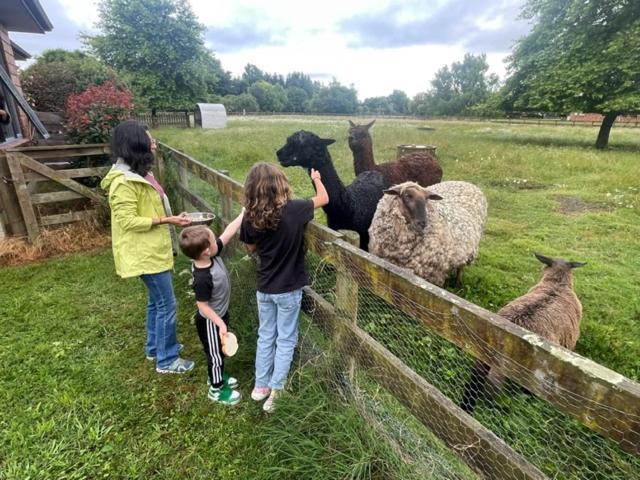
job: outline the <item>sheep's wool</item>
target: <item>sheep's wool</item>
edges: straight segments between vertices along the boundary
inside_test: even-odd
[[[384,195],[378,204],[369,232],[370,236],[369,248],[370,252],[409,270],[430,282],[440,286],[444,284],[449,273],[454,269],[471,263],[477,256],[487,214],[487,201],[481,190],[473,184],[460,181],[447,181],[429,187],[429,191],[441,196],[443,200],[427,201],[426,207],[427,217],[427,226],[424,231],[419,233],[409,228],[400,210],[401,199],[397,196]]]

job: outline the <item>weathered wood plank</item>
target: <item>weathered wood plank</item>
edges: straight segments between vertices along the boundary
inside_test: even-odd
[[[219,192],[224,186],[228,186],[234,201],[241,203],[243,195],[243,185],[239,182],[220,172],[165,144],[161,143],[161,148],[172,154],[171,158],[179,164],[182,165],[189,171],[216,188]]]
[[[96,217],[97,211],[95,210],[84,210],[82,211],[77,211],[60,214],[44,216],[40,219],[43,226],[66,223],[68,223],[77,221],[88,220]]]
[[[440,391],[407,366],[379,343],[353,323],[338,316],[333,306],[309,288],[305,288],[305,307],[307,311],[315,310],[312,318],[325,329],[333,328],[337,346],[342,355],[354,358],[361,369],[389,391],[428,428],[441,439],[472,468],[489,478],[499,480],[525,479],[530,480],[542,480],[548,478],[538,469],[532,465],[494,434],[462,410]]]
[[[177,183],[176,188],[179,195],[183,196],[186,200],[201,211],[215,213],[214,209],[208,202],[198,195],[186,189],[181,185]]]
[[[107,205],[106,199],[101,195],[95,192],[87,187],[61,175],[60,172],[53,170],[32,159],[23,153],[18,152],[14,152],[9,155],[14,155],[25,167],[29,168],[46,177],[57,182],[78,193],[93,200],[102,205]]]
[[[39,233],[39,228],[36,216],[30,198],[26,182],[23,173],[21,159],[22,154],[13,152],[7,152],[7,163],[11,174],[11,178],[25,224],[28,236],[30,241],[34,241],[37,237]]]
[[[12,180],[12,176],[7,163],[7,156],[5,150],[0,150],[0,203],[4,211],[5,231],[6,235],[23,236],[27,234],[26,226],[22,214],[19,203]]]
[[[102,177],[112,168],[109,166],[105,166],[103,167],[96,167],[72,169],[60,170],[56,170],[59,177],[67,179],[87,177],[95,176]],[[32,182],[49,181],[51,178],[36,172],[25,172],[24,177],[27,182]]]
[[[379,296],[421,322],[430,330],[455,344],[475,357],[491,365],[498,365],[502,373],[566,413],[576,418],[587,427],[616,442],[626,451],[640,455],[640,385],[621,375],[524,329],[499,316],[431,284],[409,272],[340,240],[333,242],[333,253],[327,260],[356,271],[360,285],[369,288]],[[498,360],[506,356],[508,361]]]
[[[34,159],[53,159],[70,157],[103,155],[111,153],[109,145],[104,144],[88,144],[84,145],[63,145],[51,146],[27,147],[11,149],[11,151],[24,153]]]
[[[31,200],[33,204],[41,204],[64,201],[86,198],[82,195],[78,193],[71,191],[60,191],[56,192],[42,193],[35,194],[31,194]]]

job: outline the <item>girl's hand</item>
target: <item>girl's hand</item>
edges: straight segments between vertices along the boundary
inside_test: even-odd
[[[321,180],[321,176],[320,172],[312,168],[311,170],[310,177],[312,180],[313,181],[317,180]]]

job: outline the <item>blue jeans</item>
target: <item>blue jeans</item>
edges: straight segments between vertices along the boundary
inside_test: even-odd
[[[147,339],[145,350],[147,356],[155,356],[158,368],[165,368],[178,358],[179,348],[176,335],[176,304],[170,271],[160,273],[152,274],[142,274],[141,278],[149,292],[146,323]]]
[[[268,387],[278,390],[283,389],[288,375],[298,337],[298,330],[299,314],[302,296],[302,288],[290,292],[278,294],[269,294],[258,291],[257,297],[259,316],[259,325],[256,358],[256,387]]]

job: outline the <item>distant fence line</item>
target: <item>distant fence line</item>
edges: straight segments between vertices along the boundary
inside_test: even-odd
[[[546,126],[576,126],[597,127],[601,126],[601,121],[592,116],[581,117],[577,116],[568,119],[564,117],[560,118],[551,118],[503,117],[493,118],[462,116],[428,116],[383,114],[372,112],[340,113],[296,112],[241,112],[227,111],[227,116],[240,117],[316,117],[373,118],[424,121],[447,121],[484,122],[514,124],[524,124]],[[135,114],[133,118],[146,123],[152,128],[168,127],[191,128],[195,126],[192,120],[193,112],[188,110],[172,111],[140,112]],[[624,128],[640,128],[640,116],[619,116],[613,126]]]

